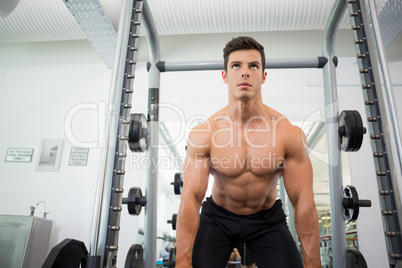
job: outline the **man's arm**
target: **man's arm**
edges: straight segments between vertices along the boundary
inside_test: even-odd
[[[302,248],[304,263],[304,268],[313,267],[321,267],[320,254],[320,235],[318,217],[314,201],[313,186],[313,174],[311,162],[304,144],[307,144],[305,136],[300,128],[292,126],[286,135],[287,137],[285,165],[283,171],[283,177],[286,190],[295,212],[296,227]]]
[[[197,128],[190,133],[187,148],[187,153],[184,172],[184,185],[181,197],[181,201],[178,213],[176,229],[177,240],[176,267],[184,268],[185,267],[192,267],[192,258],[193,246],[198,229],[200,217],[199,215],[201,204],[205,196],[205,193],[207,189],[210,169],[209,158],[208,135],[205,133],[197,133]]]

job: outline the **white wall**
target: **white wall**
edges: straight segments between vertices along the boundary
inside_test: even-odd
[[[86,102],[96,104],[106,101],[111,71],[107,69],[87,41],[70,42],[37,43],[23,44],[0,44],[0,122],[1,130],[0,155],[4,160],[8,148],[33,148],[34,152],[31,163],[24,163],[0,161],[1,178],[0,197],[0,214],[29,215],[29,206],[35,206],[41,199],[47,203],[48,218],[53,220],[53,228],[51,238],[51,247],[66,238],[72,238],[89,242],[94,204],[94,198],[99,166],[100,148],[90,148],[87,166],[69,166],[68,162],[72,145],[66,138],[65,118],[73,107]],[[98,110],[84,110],[77,113],[67,125],[78,140],[86,142],[97,140],[98,134]],[[37,171],[36,166],[38,161],[41,139],[60,139],[64,141],[58,171]],[[37,209],[35,215],[42,216],[44,208],[41,204]]]
[[[87,41],[60,42],[17,44],[0,44],[0,122],[1,130],[0,153],[5,159],[8,148],[32,148],[34,151],[31,163],[24,163],[0,161],[1,176],[0,199],[0,214],[9,215],[29,215],[29,207],[34,206],[40,201],[46,201],[46,211],[50,213],[47,217],[53,221],[53,225],[49,250],[67,237],[83,241],[89,250],[96,189],[99,173],[102,148],[100,138],[103,130],[98,121],[104,119],[104,112],[107,107],[111,76],[111,70],[107,69],[101,59]],[[171,194],[174,190],[170,184],[177,169],[173,168],[161,174],[160,192],[158,207],[158,237],[167,232],[174,236],[174,233],[166,222],[177,211],[179,198]],[[121,219],[118,267],[123,266],[127,252],[132,244],[137,243],[137,228],[144,228],[144,209],[140,217],[128,215],[125,206]],[[42,139],[63,139],[63,147],[58,171],[40,171],[36,169]],[[140,187],[144,191],[145,163],[144,154],[130,154],[127,160],[125,182],[125,197],[131,187]],[[139,64],[135,88],[139,88],[133,98],[134,107],[131,112],[147,113],[147,103],[148,77],[144,64]],[[87,166],[68,166],[71,146],[90,146]],[[42,216],[45,208],[40,204],[36,209],[35,216]],[[159,249],[163,246],[160,239]],[[139,94],[142,100],[136,100]],[[163,158],[165,153],[161,152]]]

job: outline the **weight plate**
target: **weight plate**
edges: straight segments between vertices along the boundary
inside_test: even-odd
[[[355,187],[349,185],[344,188],[343,193],[343,200],[342,204],[344,208],[343,214],[345,219],[349,221],[353,221],[357,219],[359,214],[359,207],[360,209],[358,195],[356,190]]]
[[[176,230],[177,216],[177,214],[173,214],[172,217],[172,229],[175,230]]]
[[[350,112],[348,111],[342,111],[339,121],[339,126],[344,126],[344,134],[341,138],[341,149],[344,151],[349,151],[350,149],[350,145],[353,141],[350,139],[353,138],[351,131],[351,126],[354,122],[354,116],[352,117]]]
[[[352,111],[355,117],[356,127],[356,137],[355,144],[353,150],[354,151],[358,151],[361,147],[363,141],[363,137],[365,132],[365,128],[364,128],[362,119],[359,112],[357,111]]]
[[[167,267],[171,268],[175,268],[176,266],[176,248],[172,248],[170,249],[169,260],[169,266]]]
[[[346,125],[346,111],[342,111],[339,118],[338,125],[338,132],[340,136],[340,145],[342,150],[345,151],[345,148],[346,150],[349,139],[349,132]]]
[[[358,133],[359,133],[358,129],[358,125],[356,119],[356,117],[354,111],[347,111],[349,112],[348,116],[349,118],[349,122],[348,127],[350,135],[349,139],[350,139],[348,147],[348,151],[356,151],[356,147],[358,139]]]
[[[172,218],[166,222],[169,224],[172,224],[172,230],[176,230],[177,216],[177,214],[172,214]]]
[[[127,255],[124,268],[142,268],[144,267],[143,258],[143,249],[141,245],[137,244],[133,244],[130,248],[127,254]]]
[[[358,132],[357,129],[357,124],[355,116],[353,112],[354,111],[350,111],[348,117],[349,115],[349,121],[346,122],[349,122],[348,127],[350,135],[349,136],[349,140],[348,151],[352,151],[356,150],[354,149],[356,144]]]
[[[129,129],[128,141],[129,147],[132,152],[144,152],[146,149],[146,145],[148,133],[147,126],[147,122],[146,118],[144,114],[131,114],[130,116]]]
[[[182,193],[183,187],[183,174],[181,173],[175,173],[174,182],[174,191],[176,195],[180,195]]]
[[[355,249],[347,249],[346,258],[346,267],[349,268],[366,268],[368,267],[363,255],[362,254],[361,252]]]
[[[134,187],[130,189],[127,200],[127,204],[128,210],[130,215],[138,215],[141,213],[142,205],[140,204],[138,204],[138,202],[142,197],[142,192],[140,188]]]
[[[85,244],[81,241],[76,240],[72,239],[64,239],[64,240],[52,248],[43,265],[42,268],[47,268],[58,267],[62,268],[77,267],[85,267],[86,262],[88,254],[87,248],[86,248]]]
[[[360,114],[356,111],[352,110],[346,110],[341,112],[338,123],[339,131],[338,131],[341,137],[341,149],[344,151],[358,151],[362,145],[363,137],[365,130]]]

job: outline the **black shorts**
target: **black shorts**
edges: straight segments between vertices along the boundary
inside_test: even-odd
[[[286,224],[286,217],[282,209],[282,204],[280,200],[276,201],[272,208],[250,215],[238,215],[228,211],[214,203],[211,196],[202,205],[202,209],[200,217],[200,226],[194,243],[193,254],[193,268],[224,268],[228,262],[231,253],[239,242],[246,244],[248,255],[252,256],[252,260],[258,267],[265,268],[297,268],[302,266],[300,254]],[[242,263],[249,263],[246,256]]]

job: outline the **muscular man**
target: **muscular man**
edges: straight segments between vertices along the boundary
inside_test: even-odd
[[[302,248],[304,267],[321,267],[318,219],[313,197],[312,178],[312,166],[305,147],[306,139],[301,129],[292,125],[283,115],[262,103],[261,85],[266,81],[264,49],[260,44],[250,37],[239,37],[230,41],[224,49],[224,70],[222,74],[223,81],[228,85],[228,105],[213,115],[204,123],[194,128],[189,135],[187,147],[186,165],[184,173],[184,187],[181,197],[177,223],[177,244],[176,267],[215,268],[225,267],[233,249],[238,242],[245,243],[258,267],[293,268],[302,266],[300,255],[288,229],[280,200],[277,200],[277,182],[282,176],[286,190],[295,212],[296,227]],[[211,196],[204,201],[210,173],[214,178]]]

